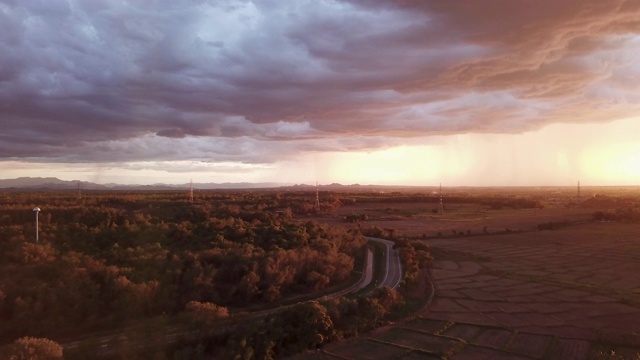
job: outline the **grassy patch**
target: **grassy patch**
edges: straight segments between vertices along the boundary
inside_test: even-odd
[[[434,259],[439,260],[465,261],[488,262],[492,260],[490,257],[477,255],[471,253],[463,252],[441,248],[431,246],[431,253]]]

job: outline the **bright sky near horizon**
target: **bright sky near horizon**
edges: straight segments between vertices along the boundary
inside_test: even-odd
[[[640,0],[530,0],[388,1],[384,2],[309,0],[290,2],[238,1],[149,2],[129,1],[0,1],[0,177],[53,176],[66,180],[135,184],[205,182],[352,183],[398,185],[574,185],[579,180],[585,185],[640,185],[640,45]]]

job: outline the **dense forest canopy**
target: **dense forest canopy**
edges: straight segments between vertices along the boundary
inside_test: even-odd
[[[58,337],[95,329],[117,326],[136,319],[183,312],[208,306],[224,311],[277,301],[285,297],[318,291],[347,280],[354,270],[354,256],[366,241],[359,233],[319,224],[307,218],[293,219],[291,214],[311,211],[313,198],[299,194],[238,192],[200,192],[196,201],[190,202],[183,192],[86,192],[81,199],[73,192],[15,192],[0,194],[0,318],[3,324],[0,328],[0,337],[5,343],[21,336],[39,336]],[[39,244],[35,243],[35,218],[31,209],[39,205]]]

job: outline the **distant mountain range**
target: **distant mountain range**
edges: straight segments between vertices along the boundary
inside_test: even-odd
[[[164,184],[142,185],[102,184],[75,180],[69,181],[63,180],[53,177],[22,177],[14,179],[0,179],[0,189],[31,189],[54,190],[73,190],[78,188],[79,183],[82,190],[167,190],[188,189],[191,184]],[[288,184],[268,183],[249,183],[244,182],[240,183],[193,183],[194,189],[249,189],[272,188],[284,186]]]
[[[190,183],[178,184],[155,184],[151,185],[129,184],[125,185],[112,183],[102,184],[84,181],[73,180],[69,181],[51,177],[21,177],[14,179],[0,179],[0,189],[9,190],[22,190],[26,189],[37,190],[76,190],[79,183],[82,190],[120,190],[124,191],[143,190],[184,190],[190,187]],[[250,183],[246,182],[234,183],[193,183],[193,189],[198,190],[225,189],[278,189],[286,191],[315,191],[317,185],[303,184],[293,184],[268,182]],[[318,186],[323,191],[345,191],[350,192],[357,191],[376,192],[399,191],[435,191],[436,187],[422,186],[367,185],[354,184],[346,185],[336,183]]]

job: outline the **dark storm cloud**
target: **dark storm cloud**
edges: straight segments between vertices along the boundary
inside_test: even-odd
[[[126,2],[100,1],[40,1],[0,1],[0,157],[60,161],[107,161],[205,159],[215,161],[267,162],[297,151],[368,149],[374,144],[392,144],[409,137],[468,132],[522,132],[554,122],[607,121],[637,113],[639,109],[640,1],[614,0],[513,1],[509,0],[413,1],[255,1]]]

